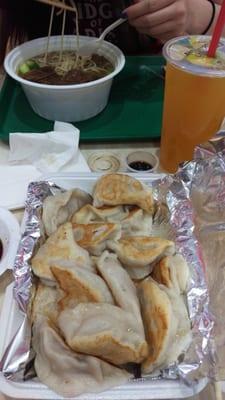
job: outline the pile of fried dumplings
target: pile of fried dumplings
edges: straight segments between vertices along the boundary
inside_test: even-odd
[[[157,204],[153,197],[152,189],[133,177],[123,174],[107,174],[98,179],[91,194],[77,188],[49,196],[43,201],[42,220],[44,231],[44,237],[31,258],[31,266],[35,278],[29,306],[29,316],[32,326],[32,347],[36,353],[34,365],[38,379],[52,390],[64,397],[74,397],[84,393],[97,393],[125,383],[133,377],[129,365],[138,365],[143,376],[159,371],[177,361],[180,355],[188,350],[191,340],[191,326],[186,303],[186,293],[189,282],[189,267],[182,255],[177,252],[174,241],[155,236],[152,228],[157,210]]]

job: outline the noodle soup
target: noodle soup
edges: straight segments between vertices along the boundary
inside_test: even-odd
[[[17,70],[19,76],[26,80],[38,83],[52,85],[65,85],[80,84],[97,80],[104,77],[113,72],[114,68],[113,64],[102,55],[94,54],[90,57],[81,57],[74,51],[64,50],[63,53],[54,51],[47,54],[48,55],[42,54],[27,60],[19,66],[18,71]]]
[[[65,37],[66,11],[65,9],[61,9],[60,13],[63,13],[62,25],[59,51],[51,51],[50,46],[52,37],[51,34],[53,21],[56,14],[54,5],[51,8],[51,12],[50,16],[48,34],[46,44],[45,53],[28,59],[20,65],[17,72],[19,76],[26,80],[37,83],[51,85],[65,85],[82,84],[98,80],[110,74],[114,71],[114,65],[102,55],[95,54],[89,57],[83,57],[79,55],[80,42],[79,27],[79,19],[78,10],[74,0],[70,0],[72,10],[75,14],[75,24],[76,36],[74,36],[76,48],[76,50],[68,50],[65,46]]]
[[[83,58],[79,56],[79,49],[84,45],[96,40],[95,37],[79,36],[79,18],[77,9],[73,0],[70,0],[75,14],[75,23],[76,35],[65,35],[66,14],[66,10],[59,10],[63,12],[61,36],[51,36],[53,20],[56,13],[54,5],[51,9],[48,33],[46,37],[33,40],[16,47],[6,57],[4,64],[6,72],[14,79],[21,84],[23,90],[34,112],[44,118],[51,120],[58,120],[66,122],[74,122],[83,121],[96,116],[105,108],[108,102],[113,79],[122,69],[125,63],[125,57],[118,47],[104,40],[102,42],[96,54],[89,58]]]
[[[48,38],[45,37],[26,42],[12,50],[6,57],[4,64],[6,72],[15,80],[20,83],[29,102],[33,110],[40,116],[50,120],[58,120],[66,122],[74,122],[83,121],[99,114],[106,106],[108,102],[113,79],[123,68],[125,64],[125,58],[120,49],[109,42],[103,41],[101,47],[98,51],[98,55],[103,57],[113,65],[113,71],[102,78],[79,84],[53,84],[39,83],[25,79],[19,74],[19,70],[24,63],[28,64],[29,70],[34,69],[37,55],[46,55],[46,46]],[[48,55],[54,52],[64,54],[69,51],[75,53],[77,52],[76,36],[72,35],[65,35],[64,40],[63,52],[62,48],[61,36],[52,36],[49,41],[49,48]],[[96,38],[80,36],[80,47],[88,44]]]

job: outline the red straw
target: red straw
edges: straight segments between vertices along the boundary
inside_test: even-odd
[[[225,0],[224,0],[222,5],[220,11],[215,28],[214,29],[214,30],[210,44],[207,55],[209,57],[215,57],[215,53],[220,39],[222,34],[222,31],[224,27],[225,23]]]

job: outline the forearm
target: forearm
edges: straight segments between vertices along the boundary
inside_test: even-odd
[[[212,15],[212,4],[207,0],[187,0],[188,8],[189,8],[187,28],[187,33],[192,34],[200,34],[205,31],[205,30],[208,25]],[[219,13],[221,0],[214,0],[215,6],[215,16],[213,22],[211,26],[207,32],[209,35],[213,32]],[[225,36],[225,28],[222,35]]]

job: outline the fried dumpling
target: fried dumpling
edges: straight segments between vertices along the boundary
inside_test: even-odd
[[[170,299],[172,306],[174,314],[178,321],[178,325],[175,338],[173,341],[171,348],[171,351],[168,351],[167,360],[167,365],[177,361],[178,357],[187,350],[190,345],[192,340],[191,325],[186,304],[183,296],[176,293],[173,289],[169,289],[164,287],[164,289]]]
[[[87,204],[78,211],[74,213],[72,219],[71,218],[72,223],[82,224],[86,224],[96,222],[103,222],[101,221],[111,222],[116,223],[114,222],[119,222],[125,218],[129,214],[129,210],[128,207],[122,206],[104,206],[100,208],[97,208],[91,205],[92,204]]]
[[[104,205],[134,205],[138,206],[149,213],[152,214],[154,210],[154,201],[151,189],[144,185],[139,181],[132,177],[124,174],[108,174],[103,176],[98,180],[94,189],[93,197],[94,199],[93,205],[98,208]]]
[[[74,213],[86,204],[90,204],[92,201],[92,197],[87,193],[79,189],[75,189],[60,193],[53,196],[49,196],[44,200],[43,205],[43,211],[42,218],[46,233],[49,236],[57,230],[58,226],[68,221]]]
[[[155,237],[138,236],[136,237],[124,237],[117,241],[107,241],[107,248],[115,252],[121,262],[125,267],[130,275],[132,279],[141,279],[145,277],[151,273],[154,263],[159,260],[166,255],[174,254],[175,250],[174,242],[168,240]]]
[[[134,207],[134,208],[130,210],[128,215],[121,221],[122,232],[122,236],[150,236],[152,229],[152,215],[141,209],[137,207]]]
[[[87,224],[99,222],[117,223],[121,223],[122,232],[122,236],[149,236],[151,232],[152,228],[152,215],[148,213],[140,208],[136,206],[104,206],[101,208],[96,208],[89,204],[87,204],[74,214],[72,218],[72,223],[81,224]]]
[[[167,256],[163,258],[155,265],[151,275],[153,279],[159,283],[164,285],[169,288],[173,288],[175,290],[179,293],[184,293],[187,287],[189,275],[189,268],[185,260],[181,254],[176,254],[172,256]]]
[[[83,304],[81,303],[72,309],[65,310],[59,314],[58,325],[68,345],[75,351],[85,354],[94,355],[116,365],[119,365],[131,362],[139,363],[144,360],[148,352],[147,344],[137,325],[137,320],[129,313],[114,305],[101,303],[98,304],[90,303]]]
[[[142,314],[146,333],[146,337],[149,347],[149,354],[143,365],[143,372],[150,372],[156,368],[160,367],[165,364],[169,345],[172,344],[172,340],[175,336],[178,322],[173,316],[172,305],[167,295],[154,281],[149,278],[147,278],[138,285],[140,297]]]
[[[140,311],[140,306],[136,288],[129,275],[120,263],[115,254],[105,251],[100,258],[96,260],[96,265],[97,269],[105,280],[111,291],[113,295],[117,305],[127,312],[132,314],[135,318],[137,322],[137,326],[144,338],[144,330],[143,323]]]
[[[121,228],[120,224],[100,222],[99,223],[81,224],[73,224],[73,229],[74,237],[76,241],[80,246],[88,251],[92,255],[99,256],[106,248],[106,240],[118,240],[121,236]]]
[[[39,249],[36,254],[32,259],[31,263],[34,274],[38,276],[46,283],[50,284],[54,284],[55,279],[52,273],[50,268],[52,264],[54,264],[60,260],[69,260],[74,262],[74,265],[80,266],[90,270],[94,270],[93,263],[87,251],[81,247],[75,242],[73,232],[72,225],[69,221],[59,227],[56,232],[49,237],[46,241]]]
[[[32,323],[36,321],[40,315],[43,316],[48,317],[50,320],[55,322],[57,319],[59,311],[58,306],[58,302],[61,298],[62,294],[59,290],[54,287],[47,286],[43,284],[39,281],[38,283],[35,295],[33,300],[31,314],[30,318]]]
[[[187,349],[191,340],[190,321],[188,317],[187,310],[182,297],[172,290],[168,289],[162,285],[158,285],[153,279],[149,277],[142,281],[138,286],[141,304],[141,309],[145,327],[146,337],[149,347],[149,353],[142,365],[142,369],[145,374],[151,372],[155,369],[163,368],[176,361],[180,354]]]
[[[35,368],[37,375],[41,382],[63,397],[75,397],[83,393],[92,393],[101,392],[112,387],[126,383],[131,376],[128,372],[112,365],[93,356],[79,354],[74,352],[65,344],[63,340],[47,319],[39,321],[34,325],[32,345],[36,353],[35,364]]]
[[[94,273],[84,268],[78,266],[74,267],[72,266],[70,261],[64,262],[59,263],[51,266],[51,270],[54,276],[58,283],[59,287],[63,290],[65,295],[63,297],[60,301],[59,304],[61,311],[67,307],[74,307],[77,303],[96,302],[96,303],[101,302],[114,304],[114,301],[112,295],[105,282],[101,277]]]

